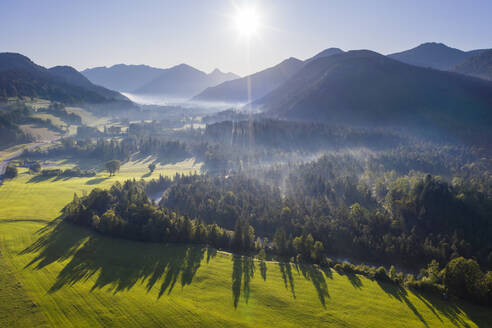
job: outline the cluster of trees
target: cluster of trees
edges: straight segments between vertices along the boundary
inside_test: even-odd
[[[63,216],[65,220],[92,228],[100,232],[114,236],[137,240],[157,242],[179,242],[208,244],[218,248],[226,248],[248,246],[243,241],[244,234],[240,233],[240,237],[234,237],[234,233],[223,229],[215,224],[205,224],[198,220],[192,220],[186,216],[181,216],[170,210],[153,205],[149,200],[145,190],[145,183],[129,180],[122,184],[118,182],[108,190],[94,189],[86,196],[80,197],[74,194],[74,199],[63,210]],[[244,224],[243,228],[249,231],[249,227]]]
[[[93,158],[106,161],[109,160],[116,160],[125,161],[129,160],[132,155],[138,152],[144,155],[155,154],[160,156],[164,160],[178,160],[186,158],[190,156],[186,144],[178,141],[170,140],[163,138],[144,138],[130,137],[121,139],[115,138],[106,138],[102,137],[77,139],[69,137],[61,139],[60,144],[48,149],[43,149],[25,150],[23,156],[31,158],[37,157],[56,156],[68,156],[89,158]]]
[[[59,144],[53,147],[46,149],[42,149],[24,150],[23,156],[27,158],[63,156],[69,156],[79,158],[93,158],[107,161],[115,159],[122,160],[128,160],[132,154],[136,151],[136,144],[131,140],[125,139],[121,140],[100,138],[96,139],[75,139],[70,137],[61,139]]]
[[[334,126],[321,123],[263,119],[232,121],[224,121],[207,125],[204,134],[206,138],[224,143],[230,143],[237,146],[260,146],[279,149],[285,151],[307,150],[312,151],[353,147],[368,147],[376,149],[396,146],[405,141],[401,136],[383,129],[369,129]]]
[[[12,179],[16,177],[18,175],[18,171],[16,166],[12,164],[8,164],[5,170],[4,177],[8,179]]]
[[[139,139],[138,146],[138,150],[143,154],[149,155],[151,154],[156,155],[172,160],[181,160],[190,157],[190,154],[185,143],[179,141],[173,140],[168,140],[161,138],[149,137]]]
[[[25,121],[25,117],[29,115],[29,110],[25,107],[18,104],[13,104],[11,105],[0,106],[0,147],[2,148],[21,143],[29,142],[33,140],[33,137],[25,133],[20,129],[19,125]]]

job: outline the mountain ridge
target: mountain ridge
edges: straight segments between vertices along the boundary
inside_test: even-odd
[[[484,50],[462,62],[453,68],[453,71],[459,73],[468,75],[492,81],[492,49],[488,50]]]
[[[224,73],[217,68],[208,74],[195,68],[187,64],[183,63],[169,68],[157,68],[146,65],[134,65],[118,64],[107,67],[96,67],[83,70],[82,73],[91,81],[114,89],[119,91],[140,94],[157,94],[190,97],[195,94],[210,86],[222,83],[227,80],[238,78],[236,74],[230,72]],[[180,81],[181,85],[176,85],[176,80]]]
[[[34,97],[38,97],[70,103],[82,102],[97,103],[120,101],[131,103],[129,99],[119,93],[93,84],[77,71],[73,68],[69,66],[58,66],[48,69],[36,64],[30,59],[22,54],[14,53],[0,53],[0,92],[9,97],[25,96]]]
[[[487,130],[492,121],[492,83],[464,75],[405,64],[369,50],[355,50],[315,60],[307,64],[282,86],[252,103],[252,107],[264,110],[268,115],[283,118],[331,122],[337,124],[370,125],[377,124],[381,125],[390,124],[414,126],[425,126],[448,130],[452,127],[472,126]]]
[[[413,48],[399,52],[387,55],[387,57],[409,64],[417,66],[426,67],[442,70],[450,70],[457,65],[467,59],[485,50],[483,49],[478,49],[469,51],[465,51],[455,48],[450,47],[442,43],[434,42],[425,42]]]
[[[253,101],[264,96],[281,85],[300,69],[303,65],[315,59],[343,52],[343,50],[336,48],[327,48],[314,56],[303,61],[293,57],[289,57],[278,64],[236,80],[228,81],[214,87],[209,88],[194,97],[193,100],[202,101],[214,101],[238,103]],[[251,90],[248,94],[248,84],[250,85]]]

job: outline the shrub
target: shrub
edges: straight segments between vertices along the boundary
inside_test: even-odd
[[[379,281],[390,281],[390,280],[384,267],[381,266],[377,268],[374,274],[374,278]]]
[[[15,165],[9,164],[6,168],[4,176],[8,179],[12,179],[16,177],[18,175],[18,171],[16,167],[14,166]]]

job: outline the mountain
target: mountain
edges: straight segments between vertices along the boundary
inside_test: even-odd
[[[452,70],[459,73],[477,77],[483,79],[492,80],[492,49],[490,50],[486,50],[479,53],[474,56],[469,58],[463,62],[458,65]]]
[[[207,74],[191,66],[185,64],[181,64],[164,70],[154,79],[140,87],[134,90],[134,93],[141,94],[145,94],[164,95],[178,97],[188,98],[204,90],[209,87],[214,86],[230,79],[238,78],[237,76],[231,73],[223,73],[217,69],[209,74]]]
[[[276,88],[288,79],[302,67],[303,61],[293,58],[289,58],[277,65],[251,75],[230,81],[225,82],[214,87],[208,88],[193,98],[193,100],[204,101],[237,102],[247,102],[249,98],[253,100],[260,98]],[[248,83],[251,87],[251,98],[248,95]]]
[[[329,48],[324,50],[312,57],[306,60],[305,63],[308,63],[316,59],[329,56],[336,54],[343,53],[344,51],[338,48]]]
[[[107,89],[98,85],[92,83],[83,75],[72,67],[68,66],[56,66],[49,69],[48,71],[53,74],[61,78],[65,79],[66,82],[72,85],[78,86],[102,95],[108,98],[112,98],[117,100],[121,100],[123,101],[128,100],[126,97],[115,91]]]
[[[336,124],[367,125],[390,125],[416,127],[421,129],[432,128],[449,130],[454,129],[463,129],[459,132],[487,130],[492,122],[492,82],[482,80],[454,73],[408,65],[371,51],[359,50],[334,55],[317,59],[305,65],[290,79],[280,87],[253,103],[254,107],[261,109],[271,116],[284,118],[331,122]]]
[[[231,72],[225,73],[216,68],[212,72],[208,74],[210,81],[211,85],[217,85],[222,83],[228,81],[240,78],[239,76]]]
[[[449,47],[441,43],[431,43],[425,43],[409,50],[388,55],[388,57],[405,63],[418,66],[427,67],[443,70],[449,70],[465,60],[484,50],[479,49],[466,52],[461,50]]]
[[[136,89],[156,78],[165,71],[164,69],[156,68],[145,65],[131,65],[119,64],[109,67],[97,67],[83,70],[81,73],[93,83],[100,85],[113,90],[117,90],[121,92],[132,92]]]
[[[329,48],[322,51],[309,59],[302,61],[292,57],[283,61],[277,65],[264,70],[242,78],[226,82],[207,89],[193,98],[193,100],[204,101],[237,102],[248,102],[249,99],[253,101],[262,97],[281,85],[299,70],[304,64],[309,62],[318,58],[329,56],[343,52],[343,50],[336,48]],[[248,95],[248,83],[250,83],[251,89],[251,99]]]
[[[70,103],[80,102],[97,103],[120,101],[129,102],[127,98],[117,92],[113,91],[94,85],[72,67],[66,66],[57,66],[49,70],[32,62],[28,57],[15,53],[0,53],[0,93],[9,96],[22,96],[37,97]]]
[[[238,78],[238,76],[232,73],[224,73],[217,69],[208,74],[205,73],[185,64],[178,65],[167,69],[156,68],[144,65],[129,65],[120,64],[109,67],[98,67],[81,71],[92,82],[118,91],[142,94],[152,94],[167,95],[179,97],[190,97],[210,86],[214,86],[226,81]]]

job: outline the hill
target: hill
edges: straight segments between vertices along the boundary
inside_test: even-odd
[[[388,55],[388,57],[408,64],[424,67],[428,67],[443,70],[451,70],[453,67],[483,50],[479,49],[466,52],[461,50],[449,47],[441,43],[433,43],[425,43],[411,49],[401,52]]]
[[[487,50],[477,54],[474,56],[469,58],[463,62],[454,67],[453,71],[463,74],[469,75],[488,80],[492,80],[492,50]]]
[[[223,73],[217,69],[211,73],[207,74],[188,65],[184,64],[180,64],[171,68],[164,70],[154,79],[133,91],[138,94],[154,94],[188,98],[209,87],[214,86],[230,79],[238,78],[237,76],[231,73]]]
[[[69,103],[78,103],[82,102],[95,103],[99,103],[121,101],[130,102],[127,98],[117,92],[112,91],[95,85],[91,83],[83,76],[74,69],[67,66],[58,66],[49,70],[41,66],[37,65],[28,58],[20,54],[12,53],[0,53],[0,93],[9,97],[25,96],[32,97],[37,97]]]
[[[370,125],[392,125],[435,129],[460,133],[487,131],[492,121],[492,83],[454,73],[408,65],[367,50],[348,52],[318,59],[309,63],[283,85],[263,98],[252,104],[271,115],[284,118],[322,121],[345,124]]]

